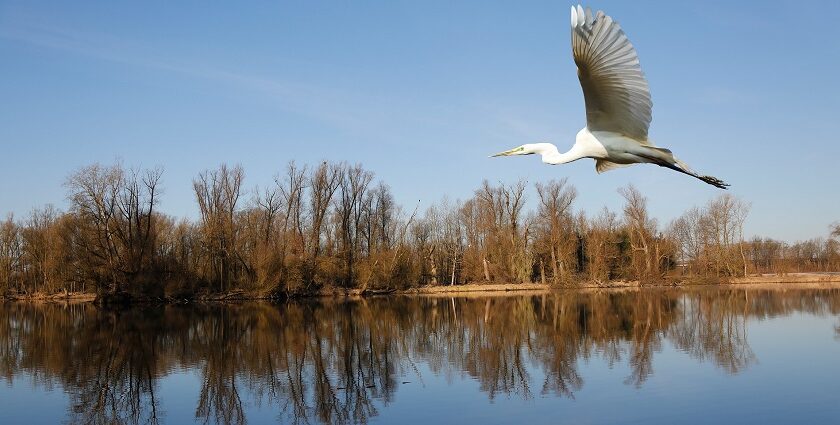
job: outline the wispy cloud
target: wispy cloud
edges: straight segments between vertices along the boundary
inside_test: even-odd
[[[287,80],[256,75],[236,70],[227,69],[214,65],[197,64],[164,57],[143,45],[101,34],[93,34],[64,29],[29,27],[7,27],[0,29],[0,39],[25,44],[132,67],[162,71],[188,78],[210,81],[253,92],[274,99],[278,106],[289,112],[303,115],[351,130],[371,130],[372,124],[384,115],[393,114],[394,110],[385,110],[376,106],[386,103],[369,95]]]
[[[506,143],[517,143],[550,142],[561,143],[565,140],[572,140],[575,133],[583,124],[577,121],[577,114],[572,118],[568,118],[564,112],[577,107],[577,102],[570,102],[566,105],[558,105],[558,109],[544,109],[542,104],[526,104],[483,98],[475,105],[475,109],[485,117],[485,121],[492,122],[486,129],[494,132],[490,136]],[[580,109],[580,116],[582,116],[583,106],[581,102]]]

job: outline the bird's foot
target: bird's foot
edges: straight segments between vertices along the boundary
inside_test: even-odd
[[[711,176],[700,176],[699,178],[703,181],[718,188],[726,190],[730,185],[719,179],[715,177]]]

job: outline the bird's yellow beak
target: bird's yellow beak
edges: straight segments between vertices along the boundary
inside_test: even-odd
[[[520,154],[523,150],[524,152],[524,148],[525,147],[522,146],[515,148],[495,154],[490,156],[491,157],[508,156]]]

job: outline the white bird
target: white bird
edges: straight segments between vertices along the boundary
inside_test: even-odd
[[[579,5],[571,8],[572,50],[585,100],[587,125],[576,134],[575,144],[568,152],[560,153],[557,147],[549,143],[526,144],[491,156],[504,156],[540,154],[544,163],[553,165],[568,163],[583,158],[595,158],[598,173],[638,163],[651,163],[692,176],[721,189],[726,189],[729,185],[714,177],[697,174],[681,161],[668,149],[655,146],[648,138],[648,131],[651,120],[652,103],[648,84],[639,64],[637,53],[617,22],[599,10],[594,16],[589,8],[584,9]]]

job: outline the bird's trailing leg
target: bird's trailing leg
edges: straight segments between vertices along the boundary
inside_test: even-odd
[[[730,185],[718,178],[712,176],[700,175],[691,170],[686,164],[674,157],[669,150],[662,148],[653,148],[658,150],[661,153],[666,153],[672,161],[658,157],[662,155],[651,155],[637,154],[653,163],[696,178],[706,183],[721,189],[727,190]]]

